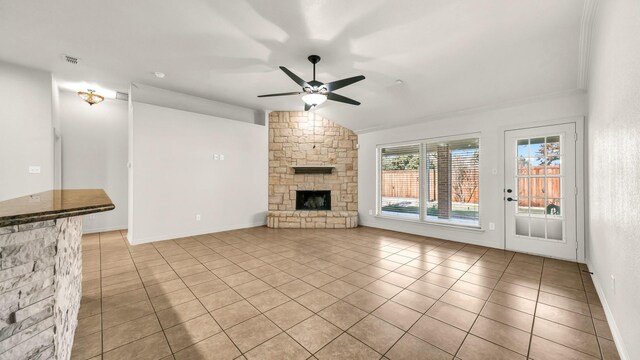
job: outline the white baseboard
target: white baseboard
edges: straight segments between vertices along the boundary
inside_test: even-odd
[[[597,273],[595,271],[591,276],[596,290],[602,305],[604,311],[619,355],[622,360],[631,360],[627,352],[620,332],[614,318],[611,310],[609,306],[603,289]],[[586,263],[590,271],[594,271],[595,269],[589,259],[587,259]]]
[[[124,225],[112,226],[100,228],[90,228],[88,229],[83,227],[83,234],[90,234],[94,233],[112,231],[119,230],[123,230],[127,229],[127,225],[126,224]]]
[[[194,236],[218,232],[242,229],[266,225],[266,220],[259,222],[242,224],[226,226],[216,226],[205,230],[193,231],[181,233],[165,234],[133,239],[132,242],[131,233],[128,233],[127,237],[130,244],[137,245],[151,242],[168,240],[185,237]]]

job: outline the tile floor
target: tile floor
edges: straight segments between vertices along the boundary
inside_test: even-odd
[[[83,298],[72,358],[79,359],[320,359],[617,359],[618,355],[600,302],[584,265],[545,258],[364,227],[350,230],[278,230],[260,227],[133,246],[129,246],[121,231],[87,235],[83,239]]]

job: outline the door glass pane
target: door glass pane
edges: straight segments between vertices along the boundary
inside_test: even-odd
[[[562,240],[563,238],[562,229],[562,225],[563,221],[561,220],[547,220],[547,235],[548,239],[557,240]]]
[[[561,173],[561,159],[562,158],[559,157],[555,158],[547,158],[545,163],[546,167],[545,175],[560,175]]]
[[[528,214],[529,212],[529,199],[526,197],[519,197],[518,200],[518,206],[517,213],[522,214]]]
[[[547,198],[556,198],[560,197],[560,177],[548,177],[546,180],[546,186],[545,193]]]
[[[561,152],[560,145],[560,136],[551,136],[546,138],[546,148],[547,154],[546,152],[547,157],[549,157],[560,156]]]
[[[518,216],[515,218],[516,222],[516,235],[525,236],[529,236],[529,217],[522,217]]]
[[[535,215],[544,215],[545,213],[545,199],[543,198],[536,197],[532,197],[530,203],[530,214]]]
[[[531,226],[530,235],[532,237],[545,238],[545,233],[546,233],[545,229],[546,221],[544,218],[536,218],[532,217],[530,220],[530,228]]]
[[[559,198],[550,198],[547,203],[546,210],[546,214],[549,215],[555,216],[559,216],[562,214],[561,211],[561,202]]]

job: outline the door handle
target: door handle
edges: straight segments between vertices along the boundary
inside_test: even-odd
[[[510,202],[515,201],[519,200],[518,199],[510,197],[506,197],[508,198],[506,200]]]

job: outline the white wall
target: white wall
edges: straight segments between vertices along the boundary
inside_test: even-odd
[[[628,359],[640,359],[640,236],[638,232],[640,221],[640,167],[638,160],[640,145],[640,3],[636,0],[599,1],[592,41],[590,64],[588,137],[589,159],[589,192],[588,263],[607,313],[621,357]],[[611,277],[615,276],[615,293]]]
[[[73,92],[62,90],[59,93],[59,107],[58,114],[62,139],[62,189],[103,188],[117,208],[112,211],[88,215],[84,217],[83,229],[85,233],[127,228],[127,176],[128,146],[127,142],[128,120],[128,104],[124,101],[108,99],[91,107]]]
[[[0,201],[53,189],[53,151],[52,128],[52,79],[49,73],[6,63],[0,61]],[[41,167],[41,174],[28,174],[28,168],[33,165]]]
[[[135,89],[132,98],[130,157],[132,165],[130,177],[131,185],[131,209],[129,229],[129,240],[135,244],[152,241],[260,225],[266,223],[268,183],[268,127],[137,102]],[[214,154],[224,154],[224,160],[214,160]],[[201,214],[201,221],[196,221],[196,214]]]
[[[265,112],[260,110],[256,110],[189,95],[142,84],[131,84],[131,89],[130,94],[135,93],[135,102],[143,103],[208,115],[226,119],[234,120],[263,125],[265,124]]]
[[[577,93],[501,109],[463,115],[446,119],[427,121],[420,124],[360,134],[358,138],[359,146],[359,223],[363,225],[446,239],[499,248],[504,248],[504,203],[503,199],[504,169],[503,140],[505,129],[523,127],[533,124],[561,119],[574,121],[586,114],[586,95]],[[377,217],[368,213],[371,209],[375,215],[376,203],[376,149],[378,145],[437,137],[451,136],[480,132],[480,215],[483,231],[450,227]],[[496,224],[496,231],[488,230],[490,221]],[[394,119],[388,119],[391,124]]]

